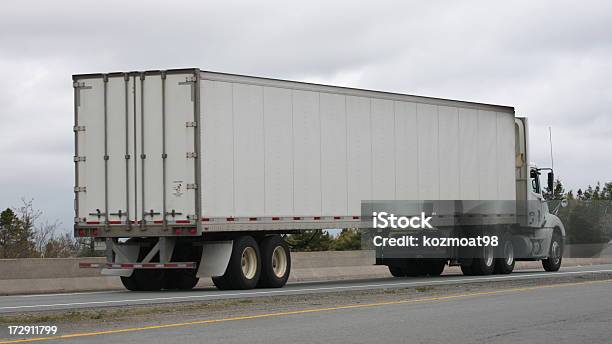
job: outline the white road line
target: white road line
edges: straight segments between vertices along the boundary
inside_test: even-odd
[[[7,295],[0,297],[0,300],[7,298],[29,298],[38,297],[61,296],[82,295],[97,294],[122,293],[126,291],[122,290],[108,290],[107,291],[103,291],[81,292],[59,293],[42,294],[38,294],[16,295]]]
[[[534,279],[555,276],[573,275],[595,273],[605,273],[612,272],[612,268],[605,270],[576,271],[564,272],[556,272],[532,274],[497,276],[470,278],[433,280],[414,282],[404,282],[369,284],[362,284],[343,286],[291,289],[283,289],[230,293],[219,293],[203,295],[180,296],[116,300],[96,301],[32,305],[10,306],[0,307],[0,311],[5,310],[9,310],[35,308],[44,308],[59,307],[113,304],[126,303],[138,303],[156,301],[189,300],[202,299],[207,299],[217,297],[240,296],[272,295],[279,294],[288,294],[300,292],[332,291],[337,290],[361,289],[387,287],[430,285],[469,282],[520,279]]]

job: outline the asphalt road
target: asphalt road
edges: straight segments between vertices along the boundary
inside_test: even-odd
[[[289,284],[282,289],[260,289],[245,291],[220,291],[211,288],[186,291],[139,292],[117,291],[53,294],[6,296],[0,297],[0,314],[49,310],[57,310],[132,305],[155,304],[195,301],[199,301],[279,295],[295,295],[313,293],[336,292],[347,290],[361,290],[381,288],[448,284],[469,283],[477,281],[496,281],[522,279],[535,279],[555,276],[589,274],[608,272],[612,272],[612,264],[604,265],[564,268],[560,272],[550,273],[535,270],[519,272],[508,275],[478,276],[446,275],[435,278],[409,278],[403,279],[389,278],[353,281],[298,283]]]
[[[62,339],[67,342],[92,343],[235,343],[451,343],[610,343],[612,336],[612,281],[601,281],[519,288],[491,293],[484,292],[444,297],[341,307],[253,316],[244,316],[159,328],[133,328],[124,332],[101,333]]]

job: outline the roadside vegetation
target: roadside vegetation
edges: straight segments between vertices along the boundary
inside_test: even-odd
[[[52,223],[41,222],[42,211],[35,209],[32,201],[22,200],[22,204],[14,208],[8,208],[0,213],[0,259],[7,258],[60,258],[82,256],[90,256],[94,253],[89,238],[74,238],[73,235],[60,230],[60,223],[56,221]]]
[[[575,193],[571,190],[566,192],[560,180],[556,180],[553,192],[545,188],[545,198],[550,201],[549,206],[551,210],[558,208],[558,215],[565,227],[567,235],[567,244],[607,244],[612,238],[612,182],[608,182],[603,185],[599,182],[592,186],[582,189],[578,189]],[[567,200],[567,207],[559,207],[561,198]]]

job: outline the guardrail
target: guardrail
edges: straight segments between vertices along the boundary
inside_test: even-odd
[[[0,259],[0,295],[63,292],[123,289],[119,278],[110,276],[101,276],[98,269],[79,269],[79,263],[83,261],[104,263],[106,258],[96,257],[84,257],[82,258],[59,258],[39,259],[35,258],[17,259]],[[373,251],[326,251],[322,252],[292,252],[292,269],[290,281],[314,281],[390,277],[386,266],[373,266],[375,259]],[[598,258],[565,258],[563,266],[607,264],[612,262],[612,257],[602,257]],[[517,262],[516,269],[524,269],[528,268],[541,269],[541,262]],[[197,287],[213,287],[209,279],[202,279]],[[446,273],[460,273],[456,267],[446,268]]]

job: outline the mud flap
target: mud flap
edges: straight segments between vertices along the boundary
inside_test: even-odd
[[[233,241],[217,241],[213,242],[207,242],[203,244],[202,256],[197,274],[197,277],[211,277],[220,276],[224,274],[229,262],[232,253]]]

